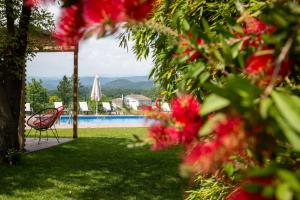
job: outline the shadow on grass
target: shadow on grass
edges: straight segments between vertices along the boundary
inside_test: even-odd
[[[126,199],[158,199],[171,200],[182,199],[184,188],[184,181],[178,177],[178,167],[177,150],[174,149],[160,152],[150,152],[149,147],[135,148],[131,149],[126,147],[130,140],[123,138],[93,137],[89,138],[81,138],[75,141],[58,146],[42,151],[24,155],[22,163],[17,166],[12,167],[6,166],[0,166],[0,199],[105,199],[109,200]]]

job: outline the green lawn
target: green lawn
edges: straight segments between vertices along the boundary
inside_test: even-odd
[[[65,200],[72,199],[80,200],[83,199],[106,199],[110,200],[129,199],[151,199],[174,200],[183,198],[184,185],[184,181],[178,176],[178,150],[174,149],[166,151],[154,152],[150,151],[149,146],[136,148],[128,148],[127,145],[131,143],[133,134],[144,136],[147,129],[139,128],[115,128],[113,129],[79,129],[79,139],[68,143],[37,152],[26,154],[22,157],[22,161],[16,166],[10,166],[4,165],[0,166],[0,199],[8,200],[15,199],[29,200],[42,199],[50,200],[55,199]],[[72,130],[59,130],[59,136],[71,136]]]

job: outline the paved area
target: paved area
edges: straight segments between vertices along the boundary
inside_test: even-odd
[[[40,150],[48,148],[64,143],[74,140],[71,138],[59,138],[59,144],[56,139],[57,138],[48,138],[48,141],[46,138],[42,138],[39,144],[39,138],[32,138],[28,137],[30,138],[26,138],[25,144],[25,148],[26,152],[31,152]]]

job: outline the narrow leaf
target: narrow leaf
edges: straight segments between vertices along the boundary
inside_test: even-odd
[[[230,103],[230,101],[222,97],[215,94],[212,94],[208,96],[204,102],[201,111],[201,115],[203,116],[214,111],[219,110],[229,105]]]
[[[299,98],[291,95],[280,92],[273,91],[271,95],[281,115],[283,116],[290,126],[298,132],[300,133],[300,109],[296,109],[300,107],[299,106],[297,103]]]

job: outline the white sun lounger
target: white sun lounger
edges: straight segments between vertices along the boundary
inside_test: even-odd
[[[31,113],[32,111],[30,103],[25,103],[25,112],[27,113]]]
[[[112,110],[109,102],[102,102],[103,110],[106,112],[111,113]]]
[[[63,106],[62,102],[54,102],[54,106],[56,109],[62,106]]]
[[[83,112],[91,112],[91,110],[89,110],[87,102],[79,102],[80,111]]]

